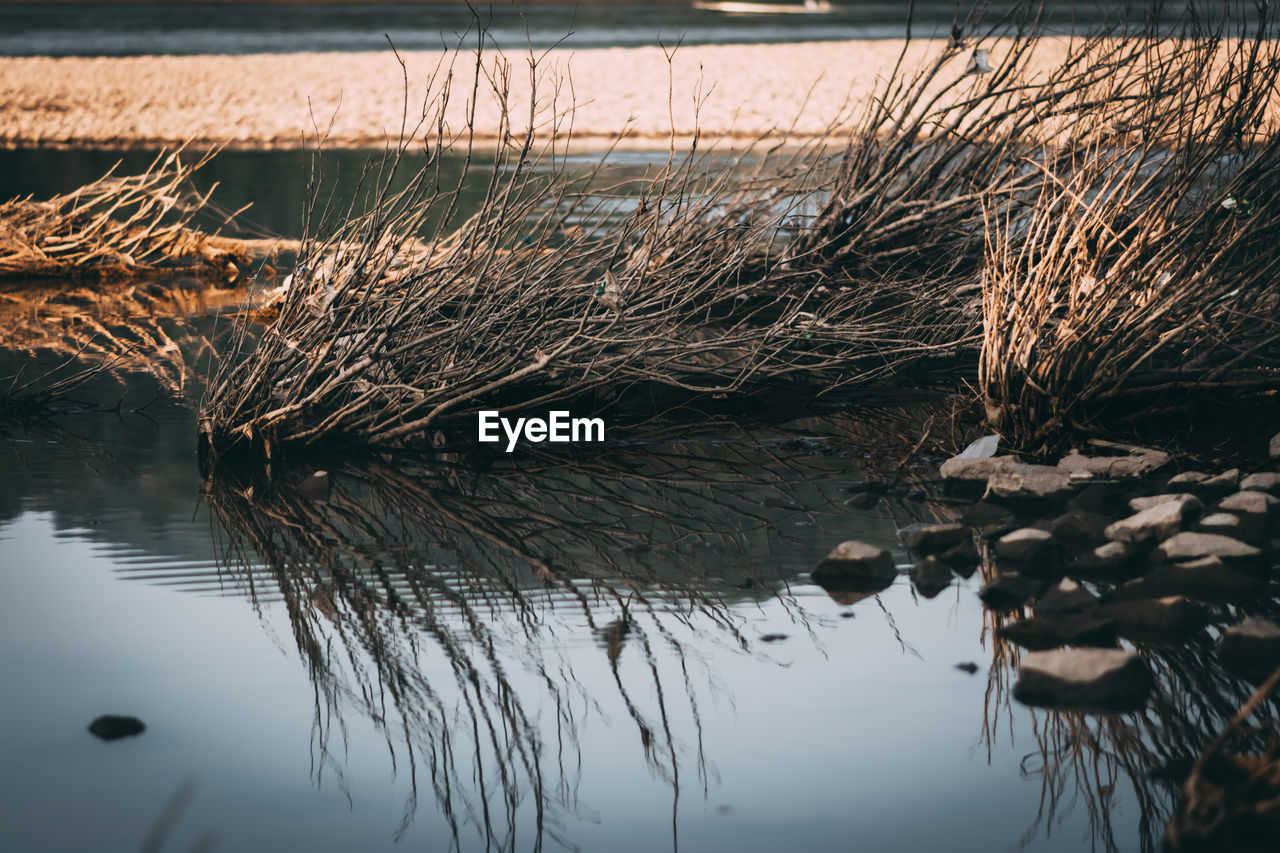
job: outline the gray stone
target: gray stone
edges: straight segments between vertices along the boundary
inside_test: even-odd
[[[91,722],[87,728],[90,733],[105,741],[109,741],[139,735],[145,731],[146,726],[139,718],[132,716],[108,715],[102,715]]]
[[[970,480],[987,480],[994,469],[996,461],[1000,458],[995,456],[1000,436],[993,434],[981,438],[967,446],[963,451],[942,464],[940,474],[945,479]]]
[[[1006,508],[983,502],[979,502],[967,506],[961,514],[959,521],[964,524],[979,528],[1007,524],[1013,521],[1015,515]]]
[[[1177,474],[1169,479],[1168,483],[1170,486],[1195,485],[1202,483],[1209,479],[1209,475],[1203,472],[1195,471],[1188,471]]]
[[[1220,639],[1219,653],[1224,659],[1236,662],[1280,662],[1280,627],[1270,621],[1250,616],[1238,624],[1227,628]]]
[[[988,489],[990,493],[1005,499],[1022,499],[1053,500],[1062,499],[1070,495],[1074,489],[1067,474],[1054,467],[1028,464],[1005,460],[996,465],[988,480]]]
[[[998,612],[1012,610],[1021,606],[1040,591],[1041,585],[1014,572],[1004,572],[983,586],[979,593],[979,597],[988,608]]]
[[[1280,463],[1280,433],[1277,434],[1271,438],[1269,445],[1269,456],[1273,463]]]
[[[1099,606],[1099,614],[1114,619],[1120,631],[1157,632],[1190,632],[1203,627],[1207,621],[1207,614],[1203,607],[1182,596],[1176,595],[1159,598],[1116,601]]]
[[[1219,501],[1216,508],[1243,517],[1251,516],[1264,521],[1276,514],[1280,506],[1280,500],[1264,491],[1257,491],[1249,490],[1230,495]]]
[[[1280,492],[1280,472],[1251,473],[1240,481],[1240,489],[1245,490],[1254,490],[1266,492],[1273,494]]]
[[[1205,493],[1226,493],[1237,489],[1240,481],[1240,470],[1233,468],[1204,480],[1199,484],[1198,491]]]
[[[1245,525],[1240,517],[1230,513],[1222,512],[1214,512],[1202,518],[1195,526],[1197,531],[1248,540],[1254,538],[1253,531]]]
[[[855,540],[849,540],[839,544],[817,566],[812,573],[813,580],[825,588],[832,588],[855,592],[879,591],[890,585],[896,576],[896,568],[889,552],[881,548]]]
[[[1203,509],[1203,503],[1194,495],[1187,493],[1167,493],[1143,497],[1134,498],[1129,501],[1129,506],[1135,513],[1140,512],[1165,503],[1174,502],[1182,504],[1185,510],[1199,511]]]
[[[1187,562],[1164,564],[1153,569],[1145,575],[1140,582],[1144,594],[1159,596],[1176,594],[1209,601],[1223,601],[1255,593],[1265,586],[1264,582],[1230,568],[1218,556],[1209,556]]]
[[[1100,447],[1128,450],[1127,455],[1089,456],[1073,451],[1057,463],[1059,468],[1075,479],[1106,479],[1110,480],[1138,478],[1154,472],[1167,463],[1170,458],[1168,454],[1153,449],[1119,445],[1107,442],[1091,442]]]
[[[934,556],[928,556],[913,567],[910,576],[913,585],[919,594],[925,598],[933,598],[949,587],[954,578],[951,568]]]
[[[1233,538],[1216,534],[1197,532],[1181,532],[1162,542],[1155,550],[1154,555],[1156,559],[1168,562],[1184,562],[1215,555],[1227,563],[1248,563],[1258,561],[1263,555],[1259,549]]]
[[[1127,518],[1109,525],[1104,532],[1107,538],[1112,540],[1139,544],[1167,538],[1180,531],[1194,507],[1202,505],[1192,496],[1180,496],[1179,498],[1158,503]]]
[[[1004,535],[995,541],[994,546],[996,553],[1001,557],[1012,560],[1030,560],[1042,556],[1053,542],[1053,536],[1046,531],[1033,528],[1021,528]]]
[[[972,537],[970,530],[963,525],[954,523],[922,523],[909,525],[897,531],[898,539],[909,548],[923,555],[935,554],[946,550]]]
[[[1112,541],[1098,547],[1078,557],[1072,562],[1072,566],[1084,573],[1092,575],[1111,575],[1122,572],[1133,565],[1137,554],[1137,549],[1129,543]]]
[[[1054,648],[1069,644],[1103,646],[1114,646],[1116,641],[1116,628],[1114,620],[1092,613],[1042,615],[1038,613],[1032,617],[1007,621],[997,629],[998,636],[1031,650],[1040,650]]]
[[[1029,653],[1025,656],[1013,692],[1014,697],[1025,704],[1068,710],[1095,711],[1119,711],[1136,710],[1145,704],[1153,682],[1149,669],[1135,652],[1117,649],[1072,648]]]
[[[956,574],[966,578],[971,577],[982,559],[972,536],[939,555],[940,559],[950,567]]]
[[[1050,521],[1048,530],[1058,540],[1076,545],[1095,545],[1105,541],[1104,531],[1107,525],[1106,518],[1098,513],[1077,509],[1073,509]]]
[[[1076,612],[1089,609],[1097,605],[1097,598],[1086,588],[1071,578],[1064,578],[1038,598],[1035,609],[1038,614]]]

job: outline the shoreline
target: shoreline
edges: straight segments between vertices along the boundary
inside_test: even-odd
[[[454,134],[466,126],[475,66],[473,55],[426,51],[397,54],[386,52],[117,57],[0,57],[0,148],[150,148],[186,144],[244,149],[299,149],[315,144],[317,132],[327,129],[328,147],[381,147],[398,136],[406,104],[404,80],[410,85],[409,112],[417,117],[434,70],[453,64],[455,78],[444,118]],[[651,150],[687,146],[694,136],[748,142],[756,138],[811,140],[827,134],[833,121],[873,91],[903,51],[903,41],[866,40],[774,44],[701,45],[679,48],[669,60],[660,47],[551,50],[539,55],[538,124],[543,139],[553,110],[561,115],[560,139],[572,128],[573,151],[614,145],[627,150]],[[507,54],[511,128],[518,133],[529,123],[530,78],[528,54]],[[487,80],[481,77],[475,107],[476,144],[500,143],[502,118]],[[911,68],[941,47],[942,41],[921,39],[907,46],[905,62]],[[1066,45],[1046,39],[1044,68],[1054,62]],[[482,57],[489,79],[500,79],[497,51]],[[436,75],[433,92],[438,92],[443,75]],[[576,104],[570,121],[565,112],[570,103]],[[957,75],[965,57],[956,58]]]

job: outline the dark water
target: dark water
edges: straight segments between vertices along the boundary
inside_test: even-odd
[[[0,3],[0,55],[130,55],[382,50],[386,47],[386,33],[405,50],[453,47],[459,35],[474,29],[472,15],[464,3],[325,3],[315,4],[141,3],[75,4]],[[570,47],[638,46],[681,41],[687,44],[771,42],[902,37],[907,25],[907,3],[860,0],[835,0],[830,14],[728,14],[673,0],[666,2],[531,3],[518,7],[507,3],[477,4],[492,39],[501,46],[545,48],[562,40]],[[926,0],[915,3],[915,36],[946,35],[956,10],[956,3]],[[1101,17],[1100,5],[1059,0],[1048,3],[1050,27],[1061,32]],[[1014,4],[992,3],[996,13]]]
[[[0,421],[0,685],[0,851],[190,850],[262,851],[443,850],[773,851],[777,850],[998,851],[1152,850],[1175,795],[1154,773],[1157,757],[1200,745],[1249,690],[1207,663],[1202,643],[1146,649],[1160,682],[1151,711],[1119,718],[1050,713],[1012,703],[1008,692],[1018,652],[992,637],[993,620],[976,597],[981,572],[927,600],[902,576],[879,593],[828,595],[807,574],[833,545],[852,537],[890,548],[903,574],[912,561],[895,540],[899,525],[952,515],[954,507],[911,484],[937,466],[930,455],[898,469],[930,417],[945,423],[946,401],[855,398],[842,412],[777,407],[765,421],[610,431],[607,443],[554,454],[524,446],[511,456],[444,452],[424,459],[317,460],[268,487],[235,471],[198,474],[194,410],[226,310],[218,289],[168,282],[164,334],[191,368],[153,405],[157,376],[139,371],[85,392],[106,403],[125,395],[119,413],[73,411],[37,425]],[[53,354],[21,337],[49,327],[70,284],[0,291],[9,308],[0,373],[56,365],[76,339],[55,336]],[[300,196],[301,155],[247,154],[217,159],[208,174],[232,197]],[[99,154],[15,154],[0,162],[8,192],[48,192],[100,169]],[[152,291],[123,286],[78,309],[104,326],[159,341],[147,315],[125,310]],[[85,729],[101,713],[138,715],[148,726],[142,736],[104,744]],[[860,482],[901,477],[901,485],[868,510],[846,504]],[[264,221],[288,220],[292,203],[269,201]],[[306,478],[323,465],[329,485]]]

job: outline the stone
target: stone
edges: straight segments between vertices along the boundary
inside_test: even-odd
[[[1004,572],[983,586],[978,596],[989,609],[999,612],[1012,610],[1022,606],[1027,600],[1038,594],[1041,588],[1040,584],[1015,572]]]
[[[950,586],[953,581],[954,576],[950,567],[934,556],[928,556],[913,567],[910,576],[913,585],[919,594],[925,598],[932,599]]]
[[[1272,437],[1269,443],[1269,457],[1273,463],[1280,463],[1280,433],[1278,433]]]
[[[1202,518],[1194,527],[1197,531],[1248,540],[1257,538],[1259,531],[1255,530],[1253,525],[1246,525],[1239,516],[1224,512],[1214,512]]]
[[[949,566],[958,575],[965,578],[972,577],[982,559],[974,539],[970,537],[940,555],[940,559]]]
[[[1014,698],[1025,704],[1065,710],[1116,712],[1136,710],[1144,705],[1153,683],[1151,673],[1140,657],[1133,651],[1114,649],[1073,648],[1028,653],[1023,660],[1013,691]]]
[[[1036,528],[1021,528],[1001,536],[995,541],[994,546],[997,555],[1003,558],[1013,560],[1031,560],[1044,556],[1054,542],[1052,534]]]
[[[880,495],[872,492],[859,492],[844,501],[844,505],[854,509],[865,510],[872,508],[880,501]]]
[[[1089,609],[1097,605],[1097,598],[1086,588],[1072,578],[1064,578],[1039,597],[1036,604],[1037,614],[1077,612]]]
[[[1186,509],[1198,511],[1203,510],[1203,503],[1194,495],[1187,493],[1167,493],[1143,497],[1134,498],[1129,501],[1129,505],[1133,512],[1137,513],[1168,502],[1177,502],[1183,505]]]
[[[1203,494],[1226,494],[1239,488],[1240,474],[1239,469],[1231,469],[1209,478],[1198,484],[1197,491]]]
[[[1280,509],[1280,500],[1265,491],[1247,490],[1227,496],[1218,502],[1216,509],[1242,516],[1253,516],[1263,521],[1275,515]]]
[[[1134,564],[1137,553],[1136,547],[1128,543],[1113,541],[1097,547],[1077,557],[1071,564],[1072,569],[1091,576],[1109,576],[1124,572]]]
[[[1208,556],[1192,561],[1160,565],[1148,572],[1140,582],[1142,591],[1149,595],[1162,596],[1174,594],[1209,601],[1227,601],[1256,593],[1265,587],[1265,582],[1230,568],[1218,556]]]
[[[1280,472],[1251,473],[1240,481],[1240,490],[1255,490],[1275,494],[1280,493]]]
[[[1106,518],[1101,514],[1078,509],[1072,509],[1049,522],[1048,530],[1059,541],[1076,545],[1096,545],[1106,541],[1104,531],[1107,525]]]
[[[958,520],[962,523],[977,528],[1011,524],[1015,517],[1008,509],[984,502],[977,502],[966,507]]]
[[[923,523],[910,525],[897,531],[898,539],[909,548],[922,555],[938,554],[960,543],[966,539],[972,539],[972,534],[968,528],[961,524],[953,523]]]
[[[1115,646],[1116,640],[1116,626],[1114,620],[1093,613],[1087,614],[1067,614],[1048,616],[1038,614],[1032,617],[1007,621],[997,629],[997,634],[1002,638],[1033,651],[1055,648],[1065,645]]]
[[[1011,500],[1057,500],[1066,498],[1075,490],[1066,472],[1050,466],[1034,465],[1012,461],[1002,461],[996,465],[988,480],[988,492],[998,497]]]
[[[146,725],[138,718],[133,716],[103,715],[93,720],[87,728],[90,733],[104,741],[110,741],[132,736],[137,736],[145,731]]]
[[[317,501],[328,501],[331,490],[330,476],[327,471],[319,470],[301,480],[296,487],[297,494],[301,497]]]
[[[851,604],[890,586],[897,574],[891,554],[884,549],[855,540],[849,540],[841,543],[826,556],[812,572],[812,579],[841,604]],[[859,596],[849,601],[849,595],[837,599],[832,591]]]
[[[1261,663],[1280,663],[1280,627],[1270,621],[1255,617],[1248,617],[1238,624],[1229,627],[1224,631],[1219,643],[1219,654],[1225,660],[1236,662]]]
[[[1098,607],[1099,614],[1114,620],[1120,632],[1191,632],[1202,628],[1207,622],[1207,613],[1203,607],[1179,595],[1158,598],[1138,599],[1111,602]]]
[[[1216,534],[1191,531],[1178,533],[1163,542],[1155,549],[1154,558],[1168,562],[1184,562],[1215,555],[1227,563],[1252,563],[1257,561],[1263,556],[1259,549],[1231,537]]]
[[[1058,468],[1076,479],[1102,479],[1113,480],[1138,478],[1148,475],[1169,462],[1169,455],[1157,450],[1097,441],[1091,443],[1098,447],[1128,450],[1127,455],[1090,456],[1073,451],[1058,462]]]
[[[958,454],[942,464],[940,474],[945,479],[972,480],[987,480],[994,468],[1000,436],[994,433],[974,441]]]
[[[1109,525],[1104,532],[1108,539],[1136,544],[1141,544],[1153,541],[1167,539],[1181,530],[1193,507],[1201,505],[1198,499],[1190,496],[1183,496],[1189,500],[1176,499],[1158,503],[1127,518]]]
[[[1167,484],[1171,486],[1192,485],[1196,485],[1202,483],[1209,478],[1209,475],[1203,472],[1195,471],[1186,471],[1178,474],[1170,478]]]

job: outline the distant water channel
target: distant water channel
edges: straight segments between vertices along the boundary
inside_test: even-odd
[[[34,425],[0,421],[0,685],[0,849],[7,851],[278,850],[891,851],[1152,850],[1175,791],[1129,759],[1142,754],[1142,715],[1095,717],[1030,710],[1009,698],[1018,651],[992,635],[994,620],[979,604],[980,572],[926,599],[904,576],[912,561],[894,536],[900,525],[948,516],[949,506],[913,485],[940,460],[897,468],[939,403],[860,397],[822,411],[780,408],[736,426],[727,420],[658,432],[620,431],[589,451],[552,454],[528,446],[509,456],[443,452],[425,459],[374,458],[309,466],[267,490],[230,471],[202,480],[196,456],[195,406],[238,294],[182,281],[90,291],[59,282],[6,286],[0,375],[57,365],[88,325],[176,350],[187,367],[155,403],[156,377],[133,373],[85,392],[119,412],[68,411]],[[295,223],[302,192],[302,155],[226,153],[209,168],[229,207],[254,197],[263,224]],[[807,574],[835,544],[853,538],[890,548],[902,574],[881,592],[827,594]],[[66,190],[110,165],[103,152],[0,153],[0,195]],[[102,743],[85,729],[98,714],[137,715],[147,725],[142,735]],[[1194,654],[1168,654],[1159,688],[1184,694],[1200,675]],[[1206,739],[1218,721],[1187,711],[1182,730]],[[889,489],[878,501],[853,500],[873,478]]]
[[[386,49],[386,33],[401,50],[421,50],[455,45],[459,34],[475,30],[472,14],[463,3],[181,3],[0,3],[0,55],[56,55],[236,54],[311,51],[361,51]],[[672,0],[660,2],[511,3],[476,4],[491,38],[506,49],[545,48],[558,43],[577,48],[674,44],[703,44],[901,38],[907,27],[906,3],[875,0],[835,0],[828,14],[735,13]],[[917,37],[946,37],[956,9],[955,2],[925,0],[915,3],[913,34]],[[1102,4],[1050,0],[1046,23],[1052,31],[1065,32],[1100,19]],[[1015,4],[990,3],[996,13]]]

